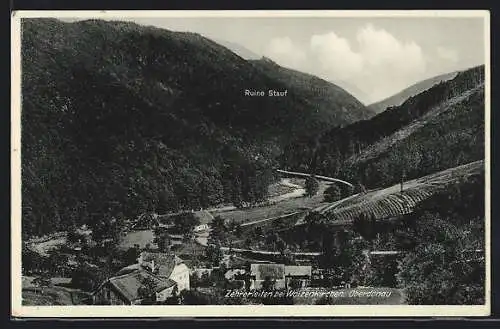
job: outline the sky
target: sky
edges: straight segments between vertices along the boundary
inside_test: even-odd
[[[468,68],[485,63],[484,30],[483,18],[465,17],[280,17],[155,17],[125,19],[144,25],[151,25],[171,30],[196,32],[211,39],[227,41],[238,44],[261,56],[266,56],[282,66],[313,74],[341,86],[365,104],[370,104],[388,97],[417,82],[441,74]]]

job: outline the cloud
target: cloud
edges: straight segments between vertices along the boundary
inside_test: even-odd
[[[294,44],[292,40],[288,37],[273,39],[269,45],[267,55],[278,63],[301,71],[310,72],[330,81],[339,83],[342,88],[352,84],[363,93],[351,91],[365,103],[373,102],[389,96],[426,77],[427,60],[420,46],[413,41],[400,40],[386,30],[377,28],[370,24],[359,28],[352,41],[332,31],[311,36],[308,44],[304,45]],[[441,49],[441,56],[453,56],[449,50]],[[340,81],[345,82],[343,86]]]
[[[358,74],[362,71],[364,58],[360,54],[353,52],[348,41],[338,36],[334,32],[330,32],[322,35],[313,35],[310,41],[310,49],[313,55],[319,62],[322,71],[329,75],[333,75],[338,79],[347,79],[354,74]]]
[[[437,55],[442,59],[448,62],[453,65],[457,63],[459,61],[459,57],[457,51],[454,50],[449,48],[443,47],[438,47],[437,50]]]
[[[292,40],[288,37],[281,37],[279,38],[273,38],[270,42],[265,52],[268,57],[280,63],[281,65],[291,67],[298,67],[304,63],[306,59],[306,53],[292,42]]]
[[[420,72],[425,69],[425,61],[420,47],[414,41],[404,42],[397,39],[387,31],[382,29],[376,29],[373,25],[369,24],[358,31],[357,36],[357,41],[359,45],[360,52],[365,61],[368,66],[383,66],[400,70],[406,73],[411,72]]]

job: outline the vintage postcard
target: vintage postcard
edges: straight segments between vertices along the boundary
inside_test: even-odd
[[[488,11],[428,11],[100,11],[14,12],[12,16],[12,264],[12,317],[203,317],[484,316],[490,314],[490,17]]]

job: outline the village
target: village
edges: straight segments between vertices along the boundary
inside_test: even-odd
[[[236,303],[277,304],[312,303],[333,296],[337,299],[359,299],[360,293],[346,292],[352,289],[380,289],[369,298],[391,301],[388,297],[380,298],[380,294],[390,294],[393,289],[396,295],[402,298],[397,290],[389,287],[364,287],[343,272],[334,283],[331,279],[333,269],[322,266],[318,260],[322,253],[305,247],[291,244],[283,240],[278,233],[288,231],[314,207],[329,205],[324,199],[325,190],[332,185],[332,181],[320,181],[313,192],[307,191],[304,177],[298,179],[284,179],[270,188],[270,198],[263,204],[246,208],[225,207],[175,212],[160,215],[152,212],[143,214],[132,220],[112,220],[105,226],[94,232],[85,225],[42,242],[27,244],[23,256],[23,270],[28,274],[23,282],[23,292],[27,297],[36,299],[48,291],[70,292],[72,302],[76,293],[82,296],[79,303],[99,305],[143,305],[215,303],[228,304]],[[360,269],[369,265],[374,257],[395,260],[398,252],[371,251],[363,248]],[[63,285],[54,283],[55,272],[59,276],[69,276]],[[270,214],[271,218],[252,217],[263,213]],[[288,209],[292,203],[295,209]]]

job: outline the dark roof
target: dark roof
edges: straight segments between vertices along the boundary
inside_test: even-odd
[[[284,264],[251,264],[251,274],[254,275],[256,280],[265,280],[266,277],[269,277],[271,279],[284,279],[284,271],[285,267]]]
[[[157,252],[152,252],[144,251],[142,254],[143,261],[150,262],[154,259],[155,266],[159,267],[157,274],[160,276],[170,277],[171,274],[176,264],[176,259],[175,255],[167,253]]]
[[[171,287],[177,284],[173,280],[166,278],[161,278],[150,273],[144,270],[138,270],[122,275],[110,278],[108,281],[112,288],[128,301],[131,302],[140,298],[138,293],[138,289],[143,285],[142,281],[148,278],[154,281],[156,286],[154,291],[158,292]]]
[[[311,266],[285,266],[285,276],[289,276],[287,275],[294,276],[311,276],[312,268]]]
[[[141,269],[140,265],[138,264],[133,264],[119,270],[115,275],[115,276],[119,276],[131,273],[132,272]]]

